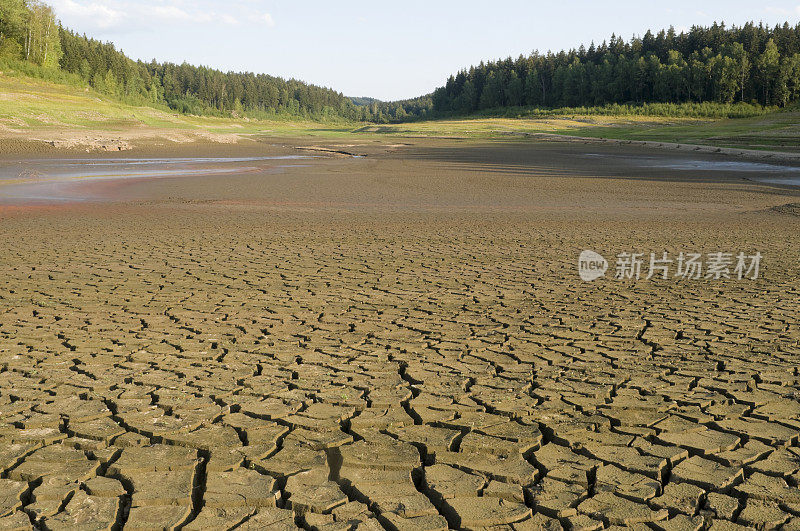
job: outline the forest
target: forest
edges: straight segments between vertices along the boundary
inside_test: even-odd
[[[800,100],[800,25],[769,27],[750,23],[740,27],[716,24],[678,33],[673,28],[625,40],[613,34],[609,41],[567,51],[539,53],[489,62],[463,69],[430,94],[404,101],[382,102],[369,98],[349,98],[332,89],[263,74],[224,72],[208,67],[168,63],[133,61],[111,43],[102,42],[61,27],[52,8],[39,0],[0,0],[0,63],[13,64],[30,74],[48,77],[59,71],[102,93],[137,104],[166,106],[181,113],[204,115],[266,117],[283,116],[330,120],[342,119],[382,123],[527,109],[527,116],[545,110],[581,108],[585,112],[625,112],[686,113],[735,116],[766,107],[784,107]]]
[[[627,42],[614,34],[608,42],[557,53],[539,53],[486,63],[460,71],[432,93],[433,112],[468,114],[479,110],[526,106],[551,108],[607,105],[611,104],[694,103],[712,102],[722,104],[742,103],[782,107],[797,101],[800,96],[800,25],[770,28],[750,23],[739,28],[716,23],[710,27],[694,27],[679,34],[672,28],[654,34],[650,31]]]
[[[60,25],[52,8],[39,0],[0,0],[0,61],[17,61],[40,69],[27,69],[29,73],[46,77],[49,70],[57,69],[75,76],[99,92],[137,104],[160,104],[182,113],[209,115],[250,115],[256,117],[283,115],[320,119],[345,118],[349,120],[371,120],[380,113],[376,104],[360,106],[336,91],[292,79],[288,80],[263,74],[224,72],[206,67],[181,64],[135,61],[129,58],[112,44],[79,35]]]

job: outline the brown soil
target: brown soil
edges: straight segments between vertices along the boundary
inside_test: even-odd
[[[96,200],[52,206],[9,206],[0,210],[0,244],[4,274],[0,287],[0,525],[175,528],[272,528],[513,529],[639,525],[682,529],[734,523],[755,527],[796,526],[800,477],[798,270],[800,220],[787,205],[799,203],[794,190],[763,185],[723,172],[632,167],[626,159],[665,154],[644,147],[512,142],[484,144],[449,140],[415,140],[403,146],[366,142],[346,148],[367,158],[322,157],[293,168],[235,175],[126,180],[91,191]],[[664,253],[762,252],[759,280],[613,279],[616,253]],[[139,148],[135,155],[221,156],[296,153],[296,146],[338,149],[335,143],[266,139],[245,144]],[[586,248],[598,251],[611,262],[608,277],[588,284],[578,279],[577,255]]]

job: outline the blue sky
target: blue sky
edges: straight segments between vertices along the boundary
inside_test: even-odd
[[[531,0],[496,0],[492,2],[465,0],[408,0],[401,2],[362,1],[242,0],[50,0],[62,22],[68,27],[115,44],[133,58],[201,64],[227,70],[262,72],[329,86],[350,96],[370,96],[388,100],[414,97],[431,91],[457,70],[483,60],[579,46],[583,43],[600,42],[615,33],[627,39],[646,30],[675,26],[679,31],[695,24],[705,25],[724,20],[728,24],[741,24],[750,20],[770,24],[800,21],[800,0],[707,0],[655,2],[638,0],[563,0],[559,2]]]

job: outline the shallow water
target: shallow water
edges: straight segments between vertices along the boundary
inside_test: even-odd
[[[765,179],[763,178],[755,179],[759,182],[789,186],[800,186],[800,176],[795,178],[779,178],[771,179],[769,178]]]
[[[150,158],[106,159],[66,159],[22,160],[0,166],[0,180],[23,178],[55,179],[86,178],[96,177],[110,178],[189,175],[208,173],[223,173],[252,168],[243,164],[280,160],[297,160],[314,158],[310,156],[293,155],[287,156],[225,158]]]
[[[606,159],[611,159],[636,168],[659,169],[668,170],[672,172],[685,172],[690,176],[692,172],[712,172],[763,183],[796,186],[800,186],[800,167],[796,166],[744,161],[716,160],[707,160],[684,158],[677,154],[673,157],[618,155],[593,153],[582,155],[587,158]]]
[[[305,160],[316,157],[307,155],[288,155],[282,156],[247,157],[143,158],[126,158],[104,159],[93,158],[71,159],[29,159],[0,163],[0,200],[13,201],[27,200],[38,201],[79,201],[92,199],[94,194],[86,187],[75,186],[84,183],[127,179],[236,174],[267,170],[287,166],[286,161]]]
[[[690,171],[691,170],[736,172],[779,173],[800,173],[800,167],[794,166],[744,161],[706,160],[683,158],[678,155],[673,158],[649,156],[616,155],[593,153],[588,153],[583,156],[590,158],[611,159],[623,160],[632,165],[640,167]]]
[[[800,172],[800,168],[796,167],[771,164],[740,161],[712,161],[694,160],[672,161],[666,159],[662,160],[655,160],[650,164],[643,164],[649,167],[653,167],[689,171],[695,170],[710,171],[716,171],[740,173],[796,173]]]

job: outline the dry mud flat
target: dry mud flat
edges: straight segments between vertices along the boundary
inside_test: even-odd
[[[800,467],[798,217],[777,207],[798,201],[790,192],[708,176],[681,183],[662,173],[617,179],[595,177],[627,169],[566,161],[564,152],[513,146],[454,147],[436,144],[363,160],[334,159],[277,174],[173,179],[134,183],[115,192],[135,201],[5,212],[0,231],[4,273],[0,287],[0,529],[232,529],[594,529],[630,526],[642,529],[800,528]],[[758,281],[657,280],[580,282],[575,262],[584,247],[612,255],[621,251],[762,252],[765,266]]]

